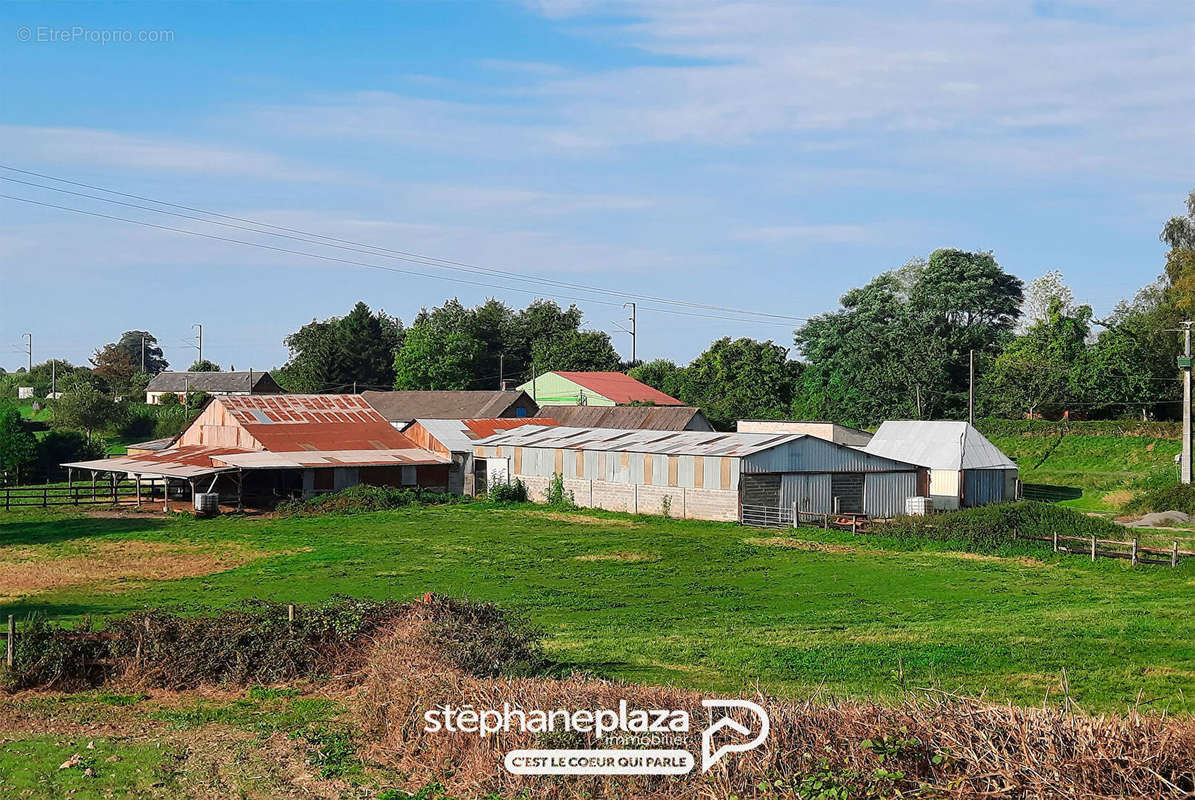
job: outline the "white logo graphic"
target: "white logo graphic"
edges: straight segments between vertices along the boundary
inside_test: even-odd
[[[702,772],[707,771],[727,753],[749,751],[759,746],[766,738],[770,729],[770,720],[765,710],[754,702],[743,700],[714,699],[702,701],[702,705],[708,709],[719,708],[740,708],[748,710],[761,720],[761,728],[755,738],[745,743],[723,745],[712,751],[713,736],[725,728],[729,728],[744,736],[750,735],[750,729],[729,716],[724,716],[712,724],[702,732]]]

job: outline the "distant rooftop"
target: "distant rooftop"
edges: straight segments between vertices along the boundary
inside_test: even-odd
[[[168,371],[159,374],[152,379],[147,387],[147,392],[175,392],[200,391],[209,393],[232,392],[250,392],[265,394],[279,394],[284,392],[267,371],[201,372],[182,371],[178,372]]]
[[[418,419],[480,419],[510,416],[511,409],[523,398],[527,407],[535,406],[523,391],[480,390],[476,391],[365,391],[360,395],[389,422],[409,422]]]

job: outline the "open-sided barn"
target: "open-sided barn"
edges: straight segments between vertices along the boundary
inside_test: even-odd
[[[517,478],[525,482],[533,499],[542,499],[554,475],[558,474],[578,505],[638,513],[669,513],[679,517],[718,520],[739,520],[743,506],[820,513],[855,512],[883,518],[904,512],[906,498],[917,495],[927,482],[926,471],[910,463],[875,455],[809,435],[744,433],[672,432],[557,427],[525,427],[498,433],[476,444],[475,455],[479,463],[484,460],[488,482]]]
[[[232,396],[216,396],[171,447],[121,457],[63,464],[69,471],[116,473],[134,477],[139,483],[142,477],[188,488],[192,495],[198,491],[219,493],[234,497],[239,505],[246,496],[309,496],[317,492],[338,490],[361,483],[447,489],[450,457],[421,448],[398,431],[358,395],[318,395]]]

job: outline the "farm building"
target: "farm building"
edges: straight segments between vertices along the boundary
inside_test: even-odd
[[[779,420],[738,420],[736,426],[737,432],[769,433],[794,433],[811,435],[829,441],[854,447],[864,447],[873,435],[860,429],[832,422]]]
[[[898,458],[930,469],[929,495],[936,510],[952,510],[1014,500],[1017,493],[1017,465],[970,424],[962,421],[885,421],[864,449],[873,455]]]
[[[155,376],[146,387],[146,404],[160,404],[164,395],[172,394],[184,401],[189,392],[202,392],[214,396],[239,395],[272,395],[285,393],[267,371],[250,370],[230,372],[163,372]]]
[[[552,418],[560,425],[575,427],[647,430],[671,430],[710,431],[714,429],[699,408],[688,406],[556,406],[548,405],[540,409],[539,416]]]
[[[473,419],[518,418],[535,416],[538,407],[526,393],[518,390],[485,390],[481,391],[364,391],[361,395],[370,405],[397,429],[403,430],[417,419],[448,419],[452,420]]]
[[[516,418],[468,419],[459,420],[445,419],[419,419],[404,430],[403,434],[421,448],[451,457],[448,488],[452,493],[471,495],[485,493],[483,476],[481,491],[475,490],[475,469],[474,446],[477,441],[488,437],[499,431],[512,429],[524,425],[537,425],[552,426],[557,424],[553,419],[535,417]]]
[[[542,499],[554,475],[559,474],[578,505],[638,513],[669,513],[678,517],[730,521],[739,519],[743,508],[765,508],[790,515],[793,508],[812,513],[853,512],[883,517],[905,512],[905,498],[917,495],[929,480],[926,471],[911,464],[802,434],[674,432],[527,426],[491,436],[475,445],[475,458],[484,462],[487,483],[517,478],[525,482],[533,499]]]
[[[539,406],[575,406],[579,405],[602,406],[631,405],[635,403],[662,406],[682,406],[682,402],[625,374],[617,372],[579,372],[557,371],[539,375],[518,387],[521,391],[527,392]]]
[[[120,457],[62,464],[71,476],[75,471],[128,475],[140,483],[142,478],[158,480],[170,486],[195,492],[218,492],[241,503],[246,497],[268,500],[284,496],[306,496],[361,484],[420,487],[445,490],[448,484],[450,457],[421,448],[396,430],[358,395],[232,395],[215,397],[170,447]]]

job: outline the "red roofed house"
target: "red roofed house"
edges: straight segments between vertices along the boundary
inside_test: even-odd
[[[235,496],[239,506],[246,494],[265,500],[337,490],[360,484],[448,489],[450,457],[421,447],[397,430],[359,395],[231,395],[215,397],[169,448],[120,457],[64,464],[69,474],[76,470],[125,474],[140,482],[143,476],[173,487],[188,486],[191,496],[197,492],[215,492]]]
[[[475,442],[497,433],[526,425],[554,426],[558,423],[550,418],[525,417],[521,418],[458,419],[417,419],[402,432],[418,445],[431,451],[449,456],[452,460],[449,477],[449,491],[473,496],[484,494],[491,482],[487,480],[485,459],[478,462],[475,471],[474,452]]]
[[[562,405],[575,406],[579,405],[608,406],[639,404],[652,404],[660,406],[683,406],[683,402],[637,380],[623,373],[615,372],[587,372],[556,371],[545,373],[517,387],[531,396],[533,400],[541,406]]]

